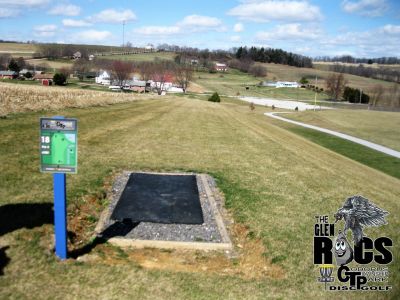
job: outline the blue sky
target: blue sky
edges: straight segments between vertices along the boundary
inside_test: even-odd
[[[149,43],[156,45],[165,43],[202,48],[217,49],[227,49],[243,45],[279,48],[310,56],[347,54],[360,57],[400,56],[400,1],[396,0],[303,0],[203,0],[191,1],[175,0],[163,1],[159,0],[113,1],[89,0],[64,0],[60,1],[42,0],[0,0],[0,39],[8,40],[92,44],[121,45],[123,40],[122,21],[126,20],[125,31],[125,42],[129,41],[136,46],[143,46]]]

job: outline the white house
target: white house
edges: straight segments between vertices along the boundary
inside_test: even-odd
[[[280,88],[284,87],[289,88],[299,88],[300,86],[300,84],[296,82],[281,81],[277,81],[279,82],[276,82],[276,88]]]
[[[111,83],[111,79],[110,74],[106,71],[101,71],[98,76],[95,77],[95,82],[99,84],[106,85],[110,85]]]
[[[155,49],[154,45],[150,44],[147,44],[145,47],[146,50],[154,50]]]

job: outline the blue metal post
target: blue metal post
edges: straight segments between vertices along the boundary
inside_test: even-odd
[[[54,214],[55,236],[55,251],[57,256],[62,260],[67,259],[67,225],[66,202],[66,173],[54,173],[53,176],[54,202]],[[54,119],[64,119],[64,116],[55,116]]]
[[[55,235],[55,251],[57,256],[62,260],[67,259],[67,227],[66,204],[66,173],[54,173],[53,176],[54,200],[54,213]]]

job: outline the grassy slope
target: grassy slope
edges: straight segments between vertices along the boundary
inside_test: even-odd
[[[115,60],[139,61],[152,61],[155,59],[172,60],[175,58],[176,54],[172,52],[157,52],[153,53],[134,54],[126,55],[111,55],[101,56],[100,58]]]
[[[226,73],[216,73],[212,74],[204,72],[199,72],[195,73],[194,80],[196,83],[202,86],[207,90],[211,92],[217,91],[220,94],[234,96],[238,95],[243,96],[265,97],[281,99],[304,100],[314,100],[314,92],[304,89],[283,88],[259,87],[254,87],[261,81],[266,79],[264,78],[256,78],[248,74],[240,72],[236,70],[231,70]],[[323,93],[318,95],[318,99],[325,99],[329,98]],[[246,86],[248,86],[249,90],[246,90]]]
[[[390,112],[365,111],[343,110],[331,110],[329,111],[319,111],[315,112],[311,111],[285,115],[286,118],[288,118],[310,124],[334,130],[361,138],[389,147],[394,149],[400,152],[400,113]]]
[[[237,221],[243,222],[261,239],[267,248],[266,257],[280,263],[286,272],[286,279],[247,280],[220,275],[179,273],[163,271],[151,271],[140,268],[133,262],[126,261],[118,264],[96,263],[57,263],[51,254],[45,251],[42,240],[51,233],[51,225],[31,230],[24,229],[0,237],[11,245],[6,254],[12,259],[0,281],[0,298],[18,297],[41,298],[45,297],[82,298],[149,298],[199,299],[288,297],[292,298],[319,297],[326,295],[317,280],[318,270],[312,264],[312,238],[314,214],[333,214],[347,196],[361,193],[390,212],[387,225],[377,229],[368,229],[367,233],[371,238],[383,233],[394,239],[394,245],[399,245],[400,207],[398,200],[400,193],[399,180],[374,170],[334,153],[276,126],[276,121],[267,119],[258,108],[252,114],[247,106],[229,103],[218,104],[183,98],[163,99],[101,107],[47,112],[46,115],[61,115],[77,117],[80,123],[79,175],[68,176],[69,205],[81,201],[81,195],[101,190],[104,178],[112,170],[195,170],[214,174],[227,198],[227,205]],[[39,174],[38,169],[37,119],[44,113],[24,113],[0,120],[1,143],[0,156],[2,162],[0,176],[0,205],[14,203],[52,202],[51,175]],[[392,284],[400,282],[399,265],[399,247],[394,246],[394,263],[390,266]],[[395,294],[379,294],[379,296],[392,296]],[[369,298],[377,298],[374,293]]]

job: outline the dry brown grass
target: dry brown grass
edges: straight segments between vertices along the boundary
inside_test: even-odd
[[[25,86],[4,83],[0,83],[0,116],[4,116],[12,113],[16,113],[30,111],[51,110],[55,110],[63,108],[73,108],[93,106],[99,106],[134,101],[139,99],[147,98],[147,96],[130,94],[92,91],[82,90],[68,89],[64,87]]]

